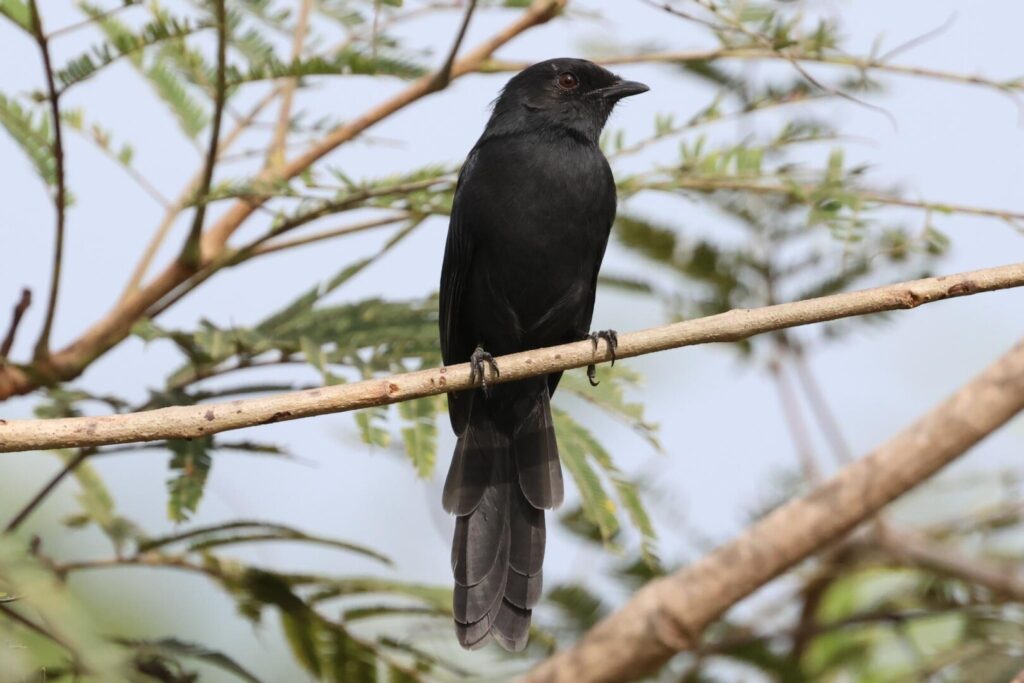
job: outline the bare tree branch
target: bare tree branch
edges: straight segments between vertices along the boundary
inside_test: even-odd
[[[452,68],[459,49],[464,39],[471,19],[477,4],[477,0],[469,0],[463,18],[462,22],[446,59],[441,68],[436,72],[431,86],[436,90],[442,89],[450,83],[452,74]]]
[[[201,239],[206,210],[208,204],[206,200],[211,187],[219,150],[219,138],[227,94],[226,73],[227,33],[228,29],[225,5],[225,0],[215,0],[214,5],[217,29],[217,56],[216,79],[214,90],[214,109],[210,133],[209,148],[205,159],[202,179],[198,189],[194,218],[184,247],[180,259],[187,268],[194,270],[201,264]]]
[[[697,648],[703,628],[739,601],[801,561],[838,540],[892,501],[947,465],[1024,409],[1024,342],[1020,343],[954,394],[872,453],[848,466],[815,490],[782,506],[748,528],[742,535],[690,566],[646,585],[622,608],[598,624],[574,646],[546,660],[522,679],[528,683],[628,681],[657,669],[677,652]]]
[[[289,78],[281,88],[281,104],[278,114],[278,118],[267,155],[266,164],[270,167],[276,167],[284,163],[285,153],[285,145],[290,123],[293,99],[298,82],[298,78]],[[309,23],[309,17],[312,6],[312,0],[300,0],[300,6],[294,34],[291,57],[293,62],[298,61],[301,57]]]
[[[0,364],[3,364],[9,355],[14,343],[19,325],[24,314],[30,306],[32,300],[31,291],[27,288],[23,288],[19,300],[13,310],[11,321],[9,325],[8,330],[0,346]]]
[[[0,420],[0,452],[87,446],[178,438],[195,438],[234,429],[394,403],[415,398],[468,389],[480,384],[471,378],[469,363],[358,382],[229,403],[171,407],[146,412],[45,420]],[[879,312],[912,308],[923,304],[954,297],[1024,285],[1024,263],[947,276],[925,279],[859,291],[753,309],[739,309],[708,317],[620,335],[616,356],[620,359],[697,344],[741,340],[756,334],[802,325]],[[500,377],[488,377],[488,382],[501,383],[612,360],[606,346],[595,351],[589,340],[499,357]]]
[[[54,203],[56,218],[54,251],[49,296],[43,326],[34,350],[34,359],[41,362],[50,359],[50,336],[55,315],[59,292],[64,246],[66,207],[66,188],[64,154],[62,135],[62,122],[60,113],[59,94],[56,87],[49,46],[49,40],[44,31],[36,0],[29,1],[31,27],[42,57],[53,129],[52,151],[54,156],[56,191],[54,197]]]

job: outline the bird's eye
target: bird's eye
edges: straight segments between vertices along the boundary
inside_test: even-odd
[[[565,90],[571,90],[576,88],[579,84],[577,77],[573,74],[569,72],[564,72],[558,76],[557,82],[559,87]]]

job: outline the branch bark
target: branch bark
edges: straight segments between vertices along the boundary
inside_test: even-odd
[[[45,420],[0,420],[0,452],[7,452],[199,437],[240,428],[395,403],[416,398],[472,388],[480,383],[472,380],[468,363],[353,383],[225,403],[172,407],[138,413]],[[919,280],[849,293],[753,309],[739,309],[708,317],[620,335],[616,356],[621,359],[695,344],[736,341],[758,334],[795,326],[885,311],[914,308],[923,304],[960,296],[1024,285],[1024,263],[953,275]],[[589,340],[499,357],[500,377],[488,377],[488,382],[501,383],[612,360],[606,345],[595,351]]]
[[[734,604],[790,568],[839,539],[892,501],[941,469],[1024,409],[1024,342],[1020,343],[988,368],[908,428],[807,495],[788,502],[746,530],[742,535],[690,566],[646,585],[621,609],[598,624],[573,647],[555,655],[524,676],[527,683],[629,681],[656,670],[678,652],[697,647],[702,630]]]

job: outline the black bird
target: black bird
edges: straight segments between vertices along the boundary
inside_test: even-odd
[[[453,608],[458,641],[467,649],[483,645],[489,632],[505,648],[516,652],[526,646],[532,609],[540,596],[545,538],[544,510],[557,507],[563,501],[563,484],[549,400],[560,379],[561,373],[487,387],[485,363],[497,374],[492,356],[591,338],[596,351],[598,337],[614,348],[616,340],[613,330],[589,334],[598,273],[616,211],[616,191],[610,167],[598,145],[601,131],[618,99],[648,91],[647,85],[622,79],[590,61],[566,58],[537,63],[511,78],[498,98],[483,134],[469,154],[460,174],[453,204],[440,283],[440,335],[445,365],[472,361],[475,374],[484,379],[483,389],[448,394],[449,415],[458,440],[443,492],[443,508],[457,516],[451,559],[455,581]],[[593,383],[593,366],[587,371]]]

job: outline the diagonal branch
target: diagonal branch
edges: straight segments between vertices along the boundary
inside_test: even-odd
[[[884,506],[924,481],[1024,410],[1024,342],[1020,343],[946,400],[870,454],[847,467],[808,494],[788,502],[748,528],[743,534],[690,566],[646,585],[622,608],[595,626],[573,647],[555,654],[524,677],[526,683],[629,681],[656,670],[678,652],[698,647],[702,630],[736,603],[790,568],[841,538],[862,522],[877,514]]]
[[[176,438],[196,438],[228,430],[388,404],[479,386],[479,378],[472,379],[468,363],[353,383],[218,404],[171,407],[145,412],[45,420],[0,420],[0,452],[113,444]],[[960,296],[1024,285],[1024,263],[923,280],[754,309],[738,309],[713,316],[620,335],[616,356],[621,359],[696,344],[742,340],[756,334],[807,324],[886,311],[914,308],[923,304]],[[487,378],[492,383],[512,381],[612,360],[607,348],[594,350],[590,340],[499,357],[501,376]]]
[[[452,68],[459,49],[464,39],[471,19],[477,4],[477,0],[469,0],[465,12],[463,19],[455,39],[450,49],[447,57],[441,68],[436,73],[432,82],[431,87],[436,90],[440,90],[446,87],[450,83],[452,74]]]
[[[56,191],[54,197],[56,218],[55,241],[49,296],[43,327],[34,349],[34,359],[39,362],[48,361],[50,354],[50,338],[59,294],[65,233],[66,202],[66,183],[59,96],[55,83],[54,74],[50,55],[49,40],[44,31],[36,0],[30,0],[29,6],[32,31],[41,53],[47,87],[47,97],[49,104],[54,136],[52,150],[54,158]]]

